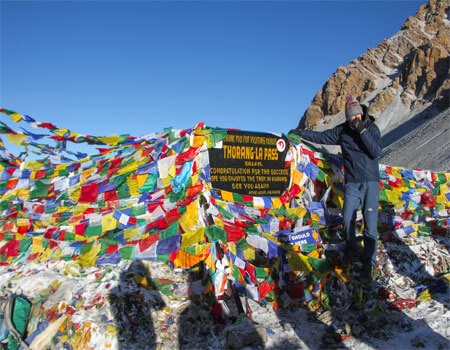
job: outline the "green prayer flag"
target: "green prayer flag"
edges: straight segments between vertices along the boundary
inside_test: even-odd
[[[207,226],[205,230],[205,234],[208,239],[209,242],[213,242],[218,241],[226,242],[227,240],[227,236],[226,232],[223,228],[216,225],[210,225],[212,226]]]
[[[223,141],[226,137],[227,133],[226,130],[220,129],[215,129],[211,131],[210,137],[211,141],[213,145],[213,146],[218,142]]]
[[[75,235],[74,233],[66,232],[65,235],[65,241],[74,241],[75,239]]]
[[[236,243],[236,245],[239,249],[244,250],[248,249],[249,247],[249,246],[245,238],[243,238],[239,239]]]
[[[47,184],[41,181],[36,181],[30,194],[30,199],[41,198],[45,198],[47,197],[49,192],[50,184]]]
[[[168,254],[159,254],[161,255],[157,255],[157,259],[158,261],[167,262],[170,260],[170,255]]]
[[[158,177],[157,176],[153,174],[149,174],[147,177],[147,178],[142,187],[139,188],[139,192],[142,193],[152,192],[157,182]]]
[[[80,252],[81,254],[85,254],[89,252],[92,248],[94,244],[94,242],[90,242],[90,243],[83,244],[81,247],[81,251]]]
[[[229,212],[223,208],[219,205],[217,205],[215,206],[221,215],[227,219],[233,219],[233,215]]]
[[[308,260],[313,268],[315,270],[323,274],[333,271],[330,265],[326,259],[322,259],[318,258],[308,257]]]
[[[324,182],[325,180],[325,173],[321,170],[319,169],[317,177],[317,180],[321,181],[319,182]]]
[[[19,248],[19,252],[26,252],[30,247],[32,243],[32,238],[30,237],[31,238],[26,238],[21,240],[20,243]]]
[[[118,191],[117,190],[117,195],[119,199],[125,199],[130,197],[130,192],[128,186],[124,185],[123,186],[122,185]]]
[[[179,225],[178,222],[174,222],[166,229],[159,234],[159,240],[162,240],[175,235],[178,233],[178,229]]]
[[[94,226],[90,226],[88,225],[85,230],[84,235],[87,237],[91,237],[100,236],[102,233],[102,226],[100,225]]]
[[[138,205],[131,208],[131,216],[137,216],[142,215],[146,213],[146,206],[144,205]]]
[[[265,268],[259,267],[255,267],[255,273],[257,278],[262,279],[266,279],[264,278],[268,277],[268,274]]]
[[[127,246],[120,248],[121,259],[131,259],[132,254],[134,247],[134,246],[129,245],[131,246]]]

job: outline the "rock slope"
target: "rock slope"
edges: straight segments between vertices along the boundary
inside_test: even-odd
[[[382,42],[376,47],[370,49],[344,67],[339,67],[314,97],[312,103],[301,119],[300,126],[312,129],[324,129],[343,121],[343,110],[345,103],[345,96],[350,93],[360,97],[360,101],[370,105],[370,113],[376,117],[382,133],[387,133],[420,113],[427,113],[435,115],[449,107],[450,84],[449,73],[450,40],[449,19],[449,0],[432,0],[420,7],[416,14],[408,18],[398,33]]]

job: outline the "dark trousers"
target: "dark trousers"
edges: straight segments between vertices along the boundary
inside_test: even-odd
[[[363,234],[364,244],[364,248],[363,263],[375,266],[376,262],[376,256],[378,237],[377,225],[378,215],[379,189],[379,182],[364,182],[360,183],[346,183],[345,189],[343,217],[344,225],[344,236],[347,244],[347,248],[346,252],[350,257],[354,257],[357,249],[355,231],[355,225],[357,211],[361,205],[364,222],[364,230]]]

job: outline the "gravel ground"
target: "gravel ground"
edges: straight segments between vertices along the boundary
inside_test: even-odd
[[[407,168],[418,168],[436,171],[450,171],[450,107],[447,110],[428,120],[426,116],[414,118],[398,128],[396,132],[401,133],[400,128],[405,128],[413,130],[384,148],[383,155],[379,163],[395,166],[401,166]],[[418,126],[414,128],[414,124],[422,124]]]

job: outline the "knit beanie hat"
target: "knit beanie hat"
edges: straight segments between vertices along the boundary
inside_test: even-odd
[[[361,106],[354,96],[349,94],[346,98],[345,112],[346,120],[348,121],[355,115],[359,114],[363,115],[363,111]]]

